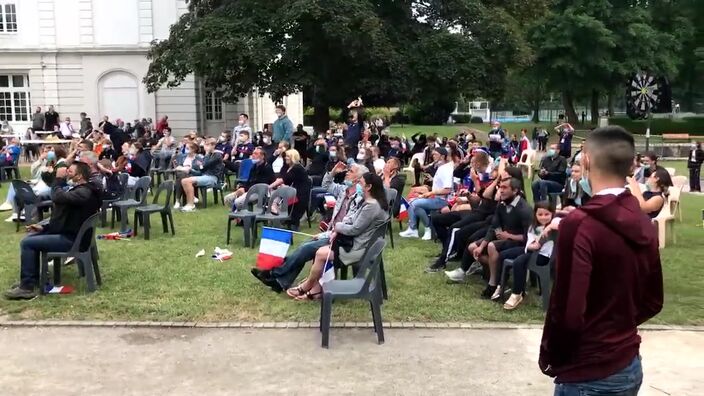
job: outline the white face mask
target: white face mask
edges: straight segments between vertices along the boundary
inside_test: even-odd
[[[267,137],[264,137],[263,140],[264,144],[268,145],[271,144],[271,138]]]

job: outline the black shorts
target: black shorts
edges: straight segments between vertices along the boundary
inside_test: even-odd
[[[507,258],[514,258],[523,253],[521,251],[514,257],[503,257],[504,255],[508,256],[513,255],[520,249],[524,249],[525,245],[525,242],[509,240],[495,240],[489,243],[493,243],[500,255],[500,260]],[[482,253],[482,255],[488,254],[488,243],[487,246]]]

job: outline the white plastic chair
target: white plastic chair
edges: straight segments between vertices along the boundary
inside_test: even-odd
[[[666,247],[667,234],[668,234],[667,228],[667,224],[670,223],[670,227],[669,233],[672,238],[672,243],[675,244],[676,242],[676,236],[674,231],[674,227],[675,217],[671,214],[670,207],[671,207],[670,198],[668,197],[667,201],[660,212],[656,218],[652,219],[652,221],[657,228],[658,232],[658,238],[659,248],[662,249]]]
[[[687,177],[685,176],[673,176],[672,179],[673,184],[675,187],[679,187],[683,188],[689,185],[689,181]]]
[[[668,189],[669,197],[668,201],[670,204],[670,210],[673,216],[678,218],[681,223],[682,221],[682,215],[680,205],[680,199],[681,193],[683,189],[683,186],[673,186]]]
[[[408,167],[404,169],[404,171],[409,172],[413,172],[413,166],[412,168],[413,160],[417,159],[420,165],[422,166],[424,161],[424,153],[416,153],[411,157],[411,161],[409,163]]]
[[[532,180],[533,167],[533,163],[535,159],[536,155],[536,150],[528,149],[523,151],[521,155],[520,161],[517,163],[517,167],[521,168],[526,168],[527,170],[528,179]]]
[[[675,176],[676,172],[676,168],[670,167],[666,167],[668,168],[665,168],[668,172],[670,175],[671,176]]]

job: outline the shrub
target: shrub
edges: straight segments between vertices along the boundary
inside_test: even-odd
[[[460,124],[466,124],[470,122],[470,115],[466,114],[458,114],[456,115],[452,115],[453,120],[457,123]]]
[[[474,117],[471,117],[470,123],[475,124],[479,124],[483,123],[483,119],[481,117],[477,116],[472,116]]]
[[[691,135],[704,135],[704,117],[687,117],[680,119],[674,119],[664,118],[652,119],[650,128],[653,135],[658,135],[670,133],[687,133]],[[634,134],[645,134],[648,124],[648,120],[632,120],[628,118],[609,118],[609,125],[619,125]]]
[[[440,125],[446,122],[450,114],[454,108],[454,103],[447,101],[436,101],[428,103],[423,103],[415,105],[409,105],[408,108],[407,113],[412,123],[418,125]]]

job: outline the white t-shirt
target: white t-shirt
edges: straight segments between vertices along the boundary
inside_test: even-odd
[[[539,254],[542,256],[550,258],[553,250],[554,241],[548,240],[540,247]],[[526,246],[524,251],[528,254],[528,246],[534,242],[539,237],[540,233],[536,234],[535,230],[533,226],[528,229],[527,240]],[[559,224],[561,218],[553,218],[550,224]],[[540,230],[542,231],[542,226]]]
[[[452,190],[453,188],[453,184],[454,162],[448,162],[448,163],[441,165],[437,170],[433,178],[433,182],[432,189],[434,191],[448,188]],[[436,197],[446,199],[447,195],[436,195]]]
[[[383,159],[379,158],[379,159],[374,160],[373,165],[377,174],[379,174],[382,172],[385,165],[385,161]]]
[[[280,156],[279,156],[273,161],[272,166],[274,173],[279,173],[281,170],[284,164],[284,159]]]

